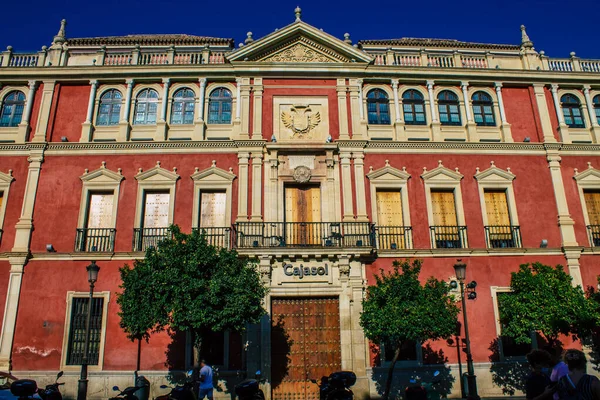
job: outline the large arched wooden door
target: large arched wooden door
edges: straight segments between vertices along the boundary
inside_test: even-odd
[[[341,369],[340,323],[339,316],[339,298],[281,298],[272,300],[271,360],[272,370],[272,400],[319,400],[319,386],[309,380],[313,379],[319,381],[323,377]]]

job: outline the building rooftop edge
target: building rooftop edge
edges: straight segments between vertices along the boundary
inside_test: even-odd
[[[197,45],[214,44],[217,45],[228,45],[233,47],[235,41],[231,38],[223,38],[204,36],[200,36],[184,34],[132,34],[134,35],[95,37],[71,38],[67,39],[68,46],[83,46],[106,45]]]
[[[398,38],[396,39],[364,40],[359,40],[358,43],[361,46],[372,46],[395,45],[441,47],[476,48],[480,49],[483,48],[493,49],[516,50],[520,49],[520,45],[506,44],[496,44],[472,42],[461,41],[453,39],[416,38]]]

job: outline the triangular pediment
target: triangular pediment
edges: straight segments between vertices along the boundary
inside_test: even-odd
[[[232,182],[237,176],[231,172],[231,168],[229,172],[217,167],[216,166],[216,162],[213,160],[212,166],[206,169],[201,171],[197,167],[195,173],[191,175],[191,179],[195,181],[212,182],[216,183],[223,182]]]
[[[386,182],[401,181],[405,181],[409,179],[411,175],[407,173],[405,167],[401,170],[390,166],[388,161],[386,159],[386,165],[382,168],[370,172],[366,177],[372,182]]]
[[[581,183],[588,182],[600,183],[600,170],[593,168],[589,162],[588,167],[585,171],[579,172],[576,168],[574,178],[577,182]]]
[[[485,170],[480,172],[478,167],[477,172],[474,176],[475,179],[480,182],[489,182],[487,183],[496,182],[503,182],[510,181],[514,180],[516,176],[511,172],[509,167],[506,171],[495,166],[495,165],[492,161],[491,167]]]
[[[228,55],[227,59],[231,62],[241,62],[245,61],[283,63],[345,63],[358,62],[369,63],[373,60],[371,56],[347,43],[312,26],[300,21],[287,26],[236,50]]]
[[[134,178],[139,181],[158,182],[174,182],[178,180],[179,176],[176,172],[175,168],[171,171],[165,169],[160,166],[160,162],[157,162],[156,166],[144,172],[140,167],[139,173]]]
[[[111,183],[119,183],[124,179],[120,167],[116,173],[106,167],[106,162],[102,162],[101,167],[91,172],[86,169],[84,174],[79,178],[84,182],[89,183],[93,182],[94,184]]]
[[[424,167],[424,171],[421,176],[425,181],[444,182],[453,182],[460,181],[464,176],[459,172],[457,167],[454,171],[443,166],[442,161],[438,161],[438,167],[428,172]]]
[[[13,170],[9,168],[8,173],[4,173],[0,171],[0,183],[6,184],[8,183],[9,184],[16,179],[13,176]]]

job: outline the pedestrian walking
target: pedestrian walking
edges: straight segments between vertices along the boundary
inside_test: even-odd
[[[531,371],[530,375],[526,379],[525,387],[526,399],[534,399],[544,393],[546,389],[551,383],[549,375],[549,369],[552,363],[551,356],[549,352],[540,349],[536,349],[527,354],[527,358]]]
[[[586,373],[587,360],[585,355],[581,350],[570,349],[564,354],[564,359],[569,368],[570,372],[559,380],[557,393],[560,400],[600,400],[600,380],[596,377]]]
[[[200,368],[201,366],[199,377],[200,384],[199,385],[199,393],[198,400],[203,400],[206,396],[209,400],[213,400],[213,372],[212,367],[208,365],[204,359],[200,363]]]

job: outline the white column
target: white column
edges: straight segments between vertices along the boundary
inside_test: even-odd
[[[352,184],[351,175],[351,152],[341,151],[339,155],[340,159],[342,183],[342,193],[343,215],[343,222],[350,222],[354,221],[353,200]]]
[[[466,112],[467,122],[473,122],[472,112],[470,104],[470,101],[468,93],[468,82],[461,82],[461,87],[463,95],[464,100],[464,104]]]
[[[236,78],[236,120],[240,122],[241,116],[242,103],[241,100],[241,92],[242,78]]]
[[[356,212],[357,210],[356,220],[360,222],[368,222],[366,199],[365,187],[364,160],[364,153],[355,152],[353,153],[354,163],[354,170],[356,197]]]
[[[562,112],[562,109],[560,105],[560,100],[558,96],[558,85],[556,84],[552,84],[551,86],[551,90],[557,115],[558,119],[560,125],[565,125],[564,116]]]
[[[401,120],[400,108],[399,103],[399,92],[398,94],[399,80],[397,79],[393,79],[391,80],[391,84],[393,91],[395,112],[396,114],[396,122],[400,122]]]
[[[590,85],[584,85],[583,90],[584,94],[587,105],[589,115],[592,126],[599,126],[592,101],[590,94]]]
[[[262,78],[256,78],[255,76],[253,84],[253,118],[252,139],[258,140],[262,139],[262,123],[263,101],[263,91]]]
[[[358,87],[359,108],[359,112],[360,120],[364,120],[364,114],[363,93],[363,80],[361,79],[357,79]],[[353,137],[357,133],[353,131]]]
[[[252,195],[251,218],[252,221],[262,221],[262,162],[263,156],[261,152],[257,152],[252,154],[252,187],[251,191]]]
[[[200,92],[199,96],[198,113],[197,112],[199,121],[200,120],[204,120],[204,111],[205,95],[207,79],[205,78],[199,78]]]
[[[130,111],[132,98],[132,91],[134,84],[134,80],[132,79],[127,79],[126,82],[127,86],[125,102],[125,107],[123,115],[123,122],[128,122],[129,120]]]
[[[96,93],[98,84],[98,80],[90,80],[91,89],[90,92],[88,107],[87,113],[87,117],[85,122],[89,124],[92,122],[93,116],[94,106]]]
[[[239,152],[238,156],[238,212],[237,221],[239,222],[247,220],[248,212],[248,178],[249,160],[250,154],[247,152]]]
[[[427,85],[430,102],[430,106],[431,118],[432,122],[438,122],[437,111],[436,113],[434,94],[433,90],[434,86],[434,81],[430,80],[428,82],[427,80]]]
[[[11,371],[11,359],[15,330],[17,313],[20,296],[21,285],[24,266],[27,261],[26,257],[10,257],[9,261],[11,265],[5,306],[0,335],[0,367],[2,370]]]
[[[499,112],[500,112],[501,120],[503,124],[506,124],[507,122],[504,106],[501,88],[502,88],[502,83],[500,82],[495,82],[495,88],[498,100]]]
[[[170,78],[162,78],[163,88],[162,105],[161,110],[160,121],[165,122],[167,117],[167,109],[169,96]]]
[[[23,116],[22,121],[21,123],[28,124],[31,116],[32,106],[33,108],[34,97],[35,91],[37,87],[37,82],[34,80],[30,80],[29,83],[29,89],[26,103],[25,112]]]

